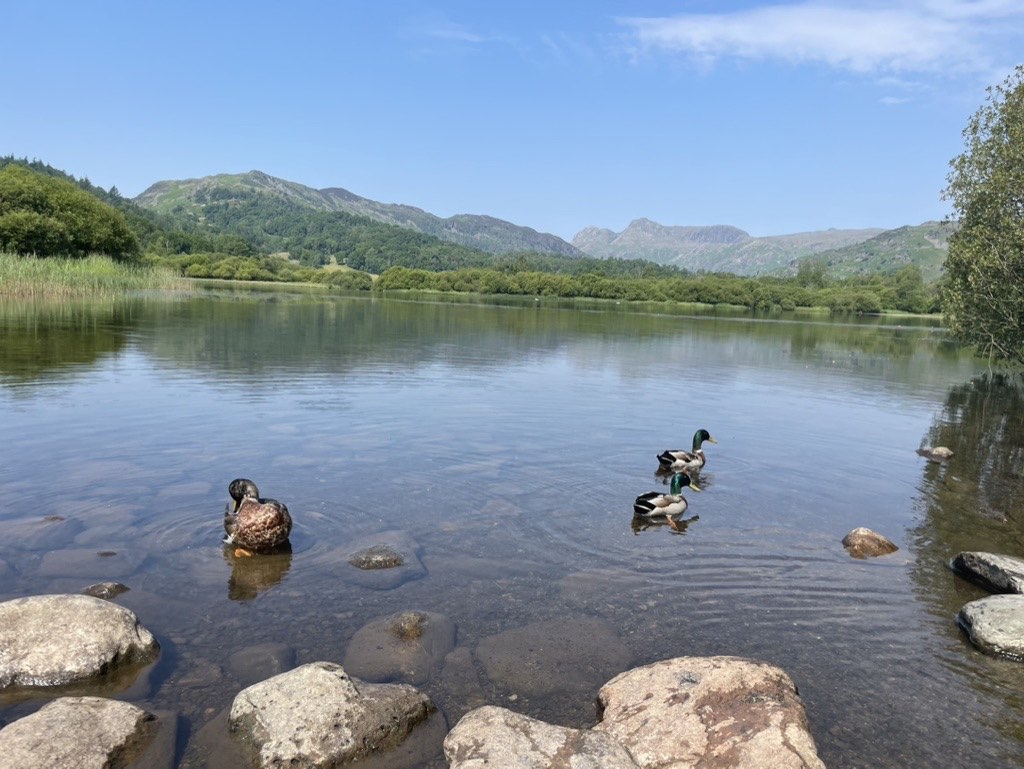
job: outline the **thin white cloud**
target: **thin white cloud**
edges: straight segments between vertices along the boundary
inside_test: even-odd
[[[448,21],[435,23],[421,31],[425,36],[438,39],[464,43],[477,44],[488,42],[491,38],[476,32],[463,25]]]
[[[977,73],[1001,66],[1000,51],[1014,57],[1020,53],[1012,49],[1024,29],[1024,3],[1019,0],[904,0],[900,2],[857,2],[853,0],[808,0],[800,3],[776,4],[725,14],[685,14],[671,17],[621,19],[642,50],[662,50],[683,55],[705,64],[728,58],[826,64],[834,68],[862,74],[881,75],[899,73]]]

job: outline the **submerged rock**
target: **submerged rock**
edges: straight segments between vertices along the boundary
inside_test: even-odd
[[[237,695],[230,709],[229,723],[230,731],[244,742],[259,767],[300,766],[314,768],[327,768],[389,750],[401,743],[415,726],[426,719],[436,709],[429,697],[410,686],[398,684],[370,684],[350,677],[340,665],[328,662],[314,662],[248,687]]]
[[[756,769],[824,769],[808,727],[804,708],[793,682],[783,670],[769,664],[733,657],[684,657],[658,662],[622,673],[602,687],[597,698],[603,709],[603,719],[594,729],[618,739],[640,767],[728,767]]]
[[[456,632],[455,624],[445,616],[433,612],[406,611],[373,620],[356,632],[349,644],[344,659],[344,667],[354,675],[369,681],[399,681],[416,685],[426,682],[432,670],[441,665],[446,655],[454,648]]]
[[[140,624],[135,614],[128,609],[105,600],[83,595],[43,595],[16,599],[0,603],[0,689],[13,686],[39,687],[58,686],[85,680],[96,676],[113,674],[116,670],[154,659],[160,647],[149,631]]]
[[[852,530],[843,538],[842,543],[850,555],[855,558],[862,559],[884,555],[896,552],[899,548],[890,540],[886,537],[865,527],[859,527]]]
[[[64,697],[46,704],[37,712],[13,722],[0,730],[0,763],[8,767],[73,767],[77,769],[105,769],[124,766],[140,757],[157,731],[155,716],[129,703],[95,697]]]
[[[1009,656],[1024,659],[1024,595],[1009,594],[989,596],[970,602],[963,607],[957,617],[958,622],[967,633],[972,643],[978,648],[986,653]]]
[[[389,544],[376,544],[351,554],[348,559],[349,563],[358,568],[366,570],[393,568],[404,564],[404,556]]]
[[[495,706],[485,706],[466,714],[444,740],[444,753],[451,769],[488,769],[492,767],[517,767],[523,769],[548,769],[552,767],[571,767],[575,769],[637,769],[638,765],[627,750],[613,738],[600,732],[556,726]]]
[[[341,551],[341,560],[346,567],[341,575],[346,581],[367,588],[385,590],[393,589],[411,580],[422,578],[427,572],[417,553],[419,546],[405,531],[382,532],[353,542]],[[332,554],[329,558],[333,561],[338,555]]]
[[[108,581],[91,585],[82,590],[82,594],[107,600],[111,600],[121,594],[130,590],[128,586],[118,582],[112,582]]]
[[[590,695],[603,681],[628,667],[633,656],[609,623],[595,619],[572,617],[535,623],[481,639],[476,648],[476,656],[493,682],[516,694],[544,696],[563,693],[572,696]]]
[[[926,446],[918,449],[916,453],[933,461],[945,461],[951,458],[954,454],[953,450],[943,446],[931,447]]]
[[[293,649],[285,644],[270,642],[246,647],[235,652],[228,658],[228,668],[230,672],[241,685],[245,687],[287,671],[294,667],[295,653]]]
[[[1000,593],[1024,593],[1024,559],[1009,556],[980,552],[965,551],[958,554],[952,559],[950,566],[955,572],[984,586],[988,589]]]

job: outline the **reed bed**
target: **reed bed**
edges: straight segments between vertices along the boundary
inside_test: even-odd
[[[183,289],[189,284],[167,268],[119,263],[105,256],[95,255],[78,259],[56,258],[41,258],[0,253],[0,296],[57,298],[85,296],[112,296],[135,290],[156,289]]]

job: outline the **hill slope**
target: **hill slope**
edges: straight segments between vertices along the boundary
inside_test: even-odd
[[[907,226],[883,232],[863,242],[818,253],[814,258],[823,262],[829,275],[836,277],[846,277],[858,274],[875,273],[889,273],[909,264],[915,264],[920,268],[924,281],[930,283],[940,277],[947,252],[949,238],[956,225],[939,222],[927,222],[917,226]]]
[[[583,256],[578,249],[558,237],[491,217],[465,214],[442,218],[412,206],[382,203],[364,198],[342,188],[315,189],[255,171],[242,174],[224,174],[195,179],[162,181],[155,183],[133,200],[142,207],[179,218],[202,221],[205,206],[211,203],[230,203],[237,200],[250,200],[254,194],[276,198],[298,208],[316,212],[342,212],[409,229],[453,243],[493,253],[529,251],[567,256]]]

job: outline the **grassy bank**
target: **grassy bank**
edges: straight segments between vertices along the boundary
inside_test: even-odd
[[[0,296],[17,297],[43,297],[54,298],[84,296],[111,296],[134,290],[184,288],[189,284],[166,268],[134,265],[116,262],[108,257],[96,255],[81,259],[39,258],[0,253]]]

